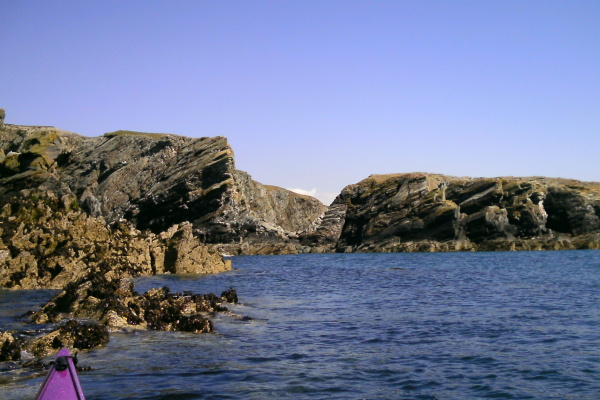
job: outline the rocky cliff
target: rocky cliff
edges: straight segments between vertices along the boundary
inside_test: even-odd
[[[436,174],[413,173],[409,174],[374,175],[354,185],[347,186],[336,199],[324,217],[320,229],[309,238],[318,251],[334,250],[339,252],[362,251],[421,251],[551,249],[600,248],[600,183],[538,177],[526,178],[460,178]]]
[[[65,198],[80,208],[82,218],[98,219],[100,225],[128,224],[151,244],[174,230],[184,229],[185,233],[174,235],[175,239],[182,236],[201,242],[214,251],[230,254],[275,254],[305,252],[396,251],[598,248],[600,227],[600,184],[563,179],[541,178],[462,178],[426,173],[374,175],[356,184],[346,187],[329,208],[312,198],[256,182],[246,173],[235,169],[233,152],[224,137],[187,138],[174,135],[118,131],[99,137],[89,138],[48,127],[32,127],[5,125],[0,127],[0,202],[13,205],[22,192],[33,188],[61,200]]]
[[[297,238],[316,229],[326,208],[315,199],[293,193],[281,188],[263,185],[252,180],[248,174],[235,169],[233,151],[224,137],[192,139],[174,135],[120,131],[93,138],[85,137],[48,127],[31,127],[5,125],[0,128],[0,200],[6,202],[7,196],[32,187],[40,187],[59,196],[73,195],[83,210],[92,217],[102,217],[109,224],[125,219],[142,231],[148,230],[157,235],[175,224],[190,222],[195,237],[214,248],[233,253],[261,253],[298,252]]]
[[[231,261],[223,259],[220,252],[264,254],[298,252],[300,236],[315,231],[326,208],[317,200],[253,181],[249,175],[235,169],[232,150],[224,137],[191,139],[173,135],[119,131],[91,139],[51,127],[4,125],[0,127],[0,286],[13,289],[54,288],[63,290],[30,318],[36,324],[54,324],[50,333],[0,332],[0,360],[19,360],[24,349],[39,358],[59,347],[90,349],[107,342],[109,330],[132,329],[175,330],[190,332],[211,332],[213,327],[207,316],[215,312],[227,311],[222,302],[237,302],[236,291],[231,288],[218,297],[212,294],[170,293],[169,288],[154,289],[141,296],[133,290],[132,276],[166,273],[215,273],[231,269]]]

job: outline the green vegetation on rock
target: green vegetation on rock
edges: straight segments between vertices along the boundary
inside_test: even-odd
[[[152,133],[140,132],[125,130],[120,130],[108,133],[107,133],[103,136],[110,138],[121,136],[137,136],[151,138],[155,139],[159,139],[163,137],[167,136],[170,134],[162,133]]]

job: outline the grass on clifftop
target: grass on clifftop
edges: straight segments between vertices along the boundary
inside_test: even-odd
[[[169,134],[163,133],[152,133],[140,132],[125,130],[119,130],[113,132],[107,133],[103,136],[105,136],[109,138],[120,136],[140,136],[153,138],[157,139],[167,135]]]

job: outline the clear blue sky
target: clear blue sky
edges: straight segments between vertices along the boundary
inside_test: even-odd
[[[291,1],[176,1],[42,1],[0,0],[0,108],[6,108],[6,123],[51,125],[91,137],[119,129],[172,133],[192,137],[226,135],[235,152],[237,168],[249,172],[258,182],[309,191],[328,204],[346,185],[355,183],[371,174],[421,171],[463,176],[525,176],[538,175],[600,181],[600,1],[552,0],[392,1],[313,0]]]

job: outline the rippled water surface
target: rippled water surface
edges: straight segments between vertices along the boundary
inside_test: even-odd
[[[87,399],[234,399],[296,398],[315,399],[468,399],[495,398],[540,399],[600,399],[600,251],[560,252],[391,254],[347,254],[234,257],[234,271],[211,277],[166,276],[138,279],[136,290],[167,285],[174,291],[220,292],[231,286],[237,289],[242,304],[230,308],[237,314],[253,318],[249,321],[230,315],[217,315],[214,320],[218,334],[194,334],[155,332],[113,334],[107,347],[80,355],[80,363],[93,366],[95,370],[79,374]],[[44,376],[10,370],[5,364],[0,371],[0,398],[32,399]],[[11,325],[7,301],[29,305],[34,297],[48,294],[1,292],[0,322]]]

